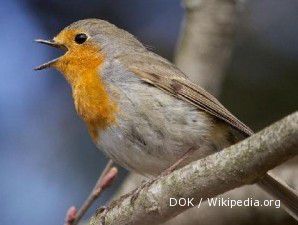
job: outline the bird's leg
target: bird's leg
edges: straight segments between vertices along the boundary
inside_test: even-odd
[[[178,166],[190,156],[191,156],[196,149],[195,148],[191,148],[180,157],[182,158],[180,158],[173,164],[161,173],[158,177],[158,178],[164,176],[168,175],[169,174],[175,170]]]
[[[132,196],[131,200],[132,204],[138,196],[139,192],[144,188],[148,187],[155,181],[159,179],[159,178],[167,175],[174,171],[180,164],[190,156],[191,156],[196,149],[195,148],[191,148],[180,157],[176,162],[166,169],[158,176],[154,178],[142,183],[139,187],[132,192]]]
[[[98,224],[101,225],[105,225],[105,218],[107,213],[109,209],[109,207],[107,206],[103,206],[101,207],[100,207],[96,213],[97,215],[97,213],[101,213],[102,214],[100,218],[100,220]]]
[[[86,200],[78,211],[73,207],[72,207],[68,210],[67,215],[65,221],[65,225],[77,225],[78,223],[85,214],[86,212],[91,206],[94,202],[101,194],[104,190],[110,186],[117,175],[118,171],[116,167],[112,167],[113,163],[114,162],[110,159],[105,168],[101,174],[96,184]]]

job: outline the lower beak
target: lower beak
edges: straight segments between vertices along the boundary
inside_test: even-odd
[[[42,44],[49,45],[49,46],[61,49],[67,50],[67,48],[62,44],[58,43],[53,40],[48,40],[36,39],[35,41]],[[39,66],[34,68],[34,70],[40,70],[51,67],[55,62],[57,62],[60,57],[59,57],[55,59],[54,59]]]

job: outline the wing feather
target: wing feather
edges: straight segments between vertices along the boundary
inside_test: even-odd
[[[195,106],[200,110],[202,110],[226,122],[241,132],[248,136],[250,136],[253,132],[252,130],[239,120],[230,112],[213,96],[205,90],[187,79],[185,75],[177,68],[173,64],[151,52],[148,54],[142,54],[134,56],[134,60],[128,61],[122,60],[127,66],[131,72],[138,76],[144,81],[153,85],[158,88],[168,92],[170,94]],[[125,57],[126,60],[129,57]]]

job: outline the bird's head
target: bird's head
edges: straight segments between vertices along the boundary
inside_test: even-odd
[[[120,29],[106,21],[97,19],[85,19],[73,23],[65,28],[56,36],[51,40],[47,40],[37,39],[36,41],[43,44],[62,49],[66,51],[65,54],[55,59],[36,67],[35,70],[41,70],[46,68],[53,67],[60,71],[71,84],[83,73],[87,71],[96,70],[106,60],[115,57],[120,54],[127,51],[134,52],[130,50],[144,49],[143,45],[130,34],[124,30]]]

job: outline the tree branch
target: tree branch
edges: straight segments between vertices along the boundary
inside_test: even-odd
[[[183,0],[186,9],[186,13],[179,43],[175,60],[175,62],[179,68],[187,74],[192,81],[203,87],[211,93],[216,96],[220,93],[221,85],[223,77],[230,59],[234,38],[238,9],[237,4],[241,1],[233,0]]]
[[[185,211],[188,207],[169,207],[169,198],[189,197],[194,199],[198,202],[201,198],[206,199],[243,185],[254,183],[264,175],[269,170],[289,159],[298,153],[298,111],[279,121],[239,143],[207,157],[194,162],[172,173],[153,182],[151,185],[140,190],[137,197],[132,202],[132,196],[128,195],[113,202],[104,216],[106,225],[143,224],[159,224]],[[98,213],[91,218],[90,225],[98,225],[102,219],[103,213]]]
[[[113,161],[109,160],[97,181],[96,184],[91,192],[88,197],[78,211],[77,210],[74,206],[70,207],[67,212],[66,215],[65,221],[65,225],[77,225],[80,221],[87,211],[95,201],[102,194],[104,190],[110,186],[113,182],[117,175],[118,171],[116,167],[112,167],[113,165]]]

